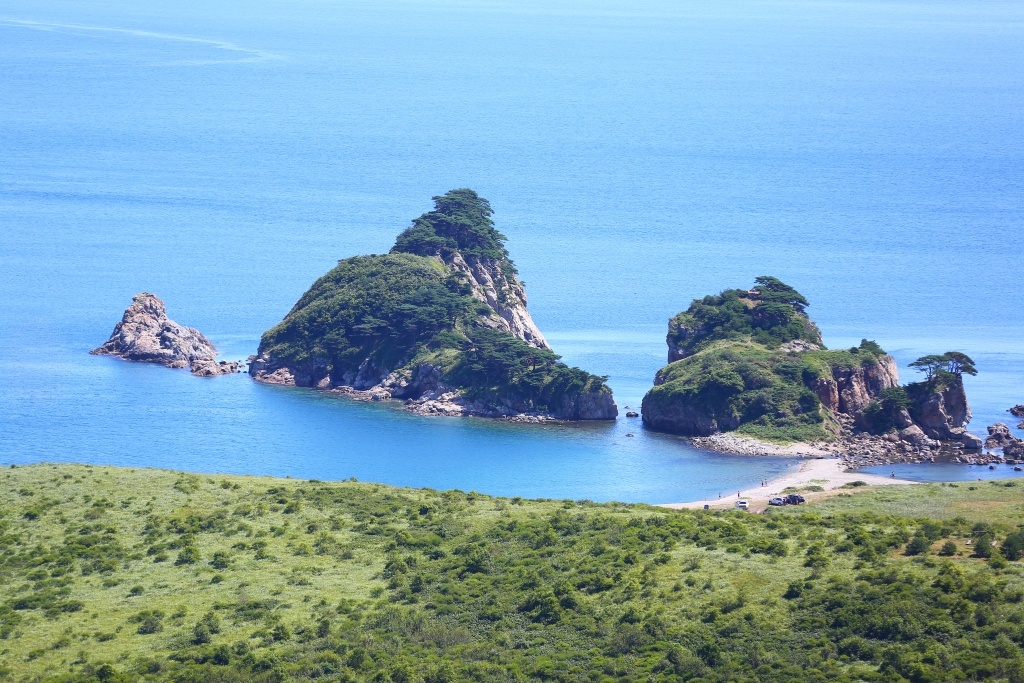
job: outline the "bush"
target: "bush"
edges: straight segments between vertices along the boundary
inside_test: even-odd
[[[921,535],[915,535],[907,545],[904,552],[908,556],[927,554],[931,545],[928,539]]]
[[[200,559],[199,549],[194,546],[187,546],[181,549],[174,564],[177,565],[191,565],[197,563]]]

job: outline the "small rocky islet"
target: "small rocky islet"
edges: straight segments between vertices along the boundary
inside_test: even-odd
[[[165,303],[156,296],[146,291],[134,296],[132,303],[126,310],[107,341],[101,346],[91,351],[92,355],[103,355],[116,356],[127,360],[160,364],[172,368],[189,368],[193,375],[208,377],[239,372],[239,362],[216,361],[217,352],[214,344],[196,329],[180,325],[167,317]]]

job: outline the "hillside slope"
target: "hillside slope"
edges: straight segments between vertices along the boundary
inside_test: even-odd
[[[41,464],[0,471],[0,567],[6,587],[0,599],[0,677],[20,683],[357,681],[448,683],[459,681],[891,681],[1018,680],[1024,676],[1021,567],[1005,559],[1024,552],[1024,539],[1011,523],[985,516],[989,488],[1010,511],[1024,503],[1014,482],[988,483],[978,491],[937,485],[882,488],[889,511],[883,516],[854,506],[832,517],[806,507],[762,515],[571,501],[528,501],[461,492],[407,489],[359,483],[193,474],[140,469]],[[973,521],[954,516],[930,520],[925,512],[947,497],[952,506],[971,506]]]

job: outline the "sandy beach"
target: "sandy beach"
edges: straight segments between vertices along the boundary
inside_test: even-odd
[[[722,498],[688,502],[665,504],[660,506],[676,509],[691,508],[701,508],[706,504],[713,508],[732,508],[736,500],[748,500],[751,511],[761,510],[767,507],[770,498],[780,495],[783,489],[793,487],[821,486],[825,491],[814,493],[801,493],[809,500],[830,495],[829,492],[853,481],[862,481],[871,486],[888,485],[905,485],[919,483],[908,480],[891,478],[854,471],[847,473],[841,460],[834,458],[815,458],[802,460],[798,469],[781,477],[767,482],[765,486],[757,486],[739,492],[739,497],[736,491],[722,491]]]

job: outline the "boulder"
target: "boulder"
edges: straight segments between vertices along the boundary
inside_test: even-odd
[[[1004,446],[1008,443],[1017,440],[1010,431],[1010,428],[1004,423],[996,423],[988,426],[988,436],[985,441],[985,446],[991,448],[996,448]]]
[[[924,447],[930,447],[934,442],[924,432],[918,425],[913,425],[900,431],[899,434],[899,439],[915,446]]]
[[[1024,457],[1024,441],[1015,439],[1015,440],[1006,444],[1003,448],[1003,454],[1005,457],[1019,459]]]
[[[965,433],[960,441],[966,449],[975,450],[980,450],[983,446],[983,442],[981,438],[975,435],[969,433]]]
[[[195,374],[209,376],[227,373],[219,370],[220,365],[216,361],[216,347],[196,329],[180,325],[167,317],[164,301],[145,291],[133,297],[133,302],[126,310],[107,341],[100,347],[89,352],[95,355],[111,355],[134,361],[155,363],[174,368],[192,367]],[[218,368],[216,372],[211,371],[214,366]]]
[[[635,418],[640,417],[638,413],[634,411],[630,411],[626,412],[626,417],[629,418]]]
[[[1019,404],[1008,410],[1012,415],[1016,417],[1020,417],[1024,418],[1024,405]]]

